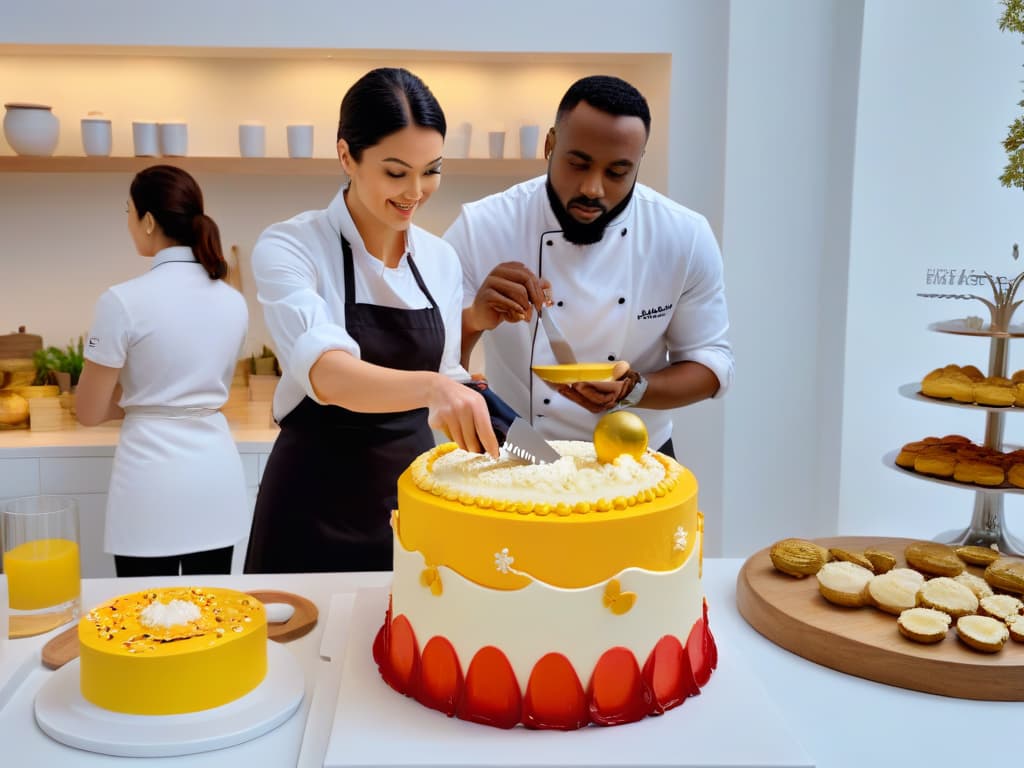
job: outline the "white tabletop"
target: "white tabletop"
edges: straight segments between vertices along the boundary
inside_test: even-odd
[[[1002,735],[1016,734],[1024,703],[966,701],[909,691],[849,676],[802,659],[765,639],[744,622],[735,606],[735,579],[743,560],[706,560],[704,574],[711,628],[723,647],[742,657],[742,665],[756,675],[809,759],[822,768],[862,768],[866,759],[934,768],[975,764],[987,750],[995,760]],[[335,710],[340,662],[354,593],[361,588],[388,585],[390,574],[310,574],[203,577],[202,584],[248,590],[284,590],[304,595],[317,604],[321,619],[311,633],[286,645],[299,661],[306,677],[306,696],[296,716],[275,730],[246,744],[210,753],[161,759],[161,765],[216,766],[319,766],[323,763]],[[0,752],[3,765],[90,766],[152,764],[146,761],[96,755],[66,747],[49,739],[36,727],[31,709],[34,693],[51,673],[35,663],[46,636],[8,642],[0,659],[0,697],[5,683],[29,670],[0,708]],[[181,579],[92,579],[83,581],[83,603],[90,606],[114,595],[151,587],[192,582]],[[665,718],[686,718],[687,706],[701,706],[699,697]],[[339,649],[332,662],[320,657],[322,640],[324,649]],[[722,723],[723,734],[733,733],[743,724]],[[719,662],[724,667],[730,660],[724,653]]]

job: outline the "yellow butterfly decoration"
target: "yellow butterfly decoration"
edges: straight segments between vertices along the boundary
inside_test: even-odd
[[[613,613],[617,615],[622,615],[628,612],[633,606],[637,597],[636,593],[632,592],[622,592],[620,582],[616,579],[611,579],[606,586],[603,597],[603,604]]]
[[[420,579],[421,585],[430,589],[431,593],[435,596],[440,596],[443,591],[443,587],[441,578],[437,568],[432,566],[426,568],[421,572]]]

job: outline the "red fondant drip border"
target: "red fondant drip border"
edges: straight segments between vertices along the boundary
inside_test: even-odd
[[[422,651],[409,620],[404,615],[392,616],[390,602],[385,619],[373,643],[373,656],[383,678],[392,688],[450,716],[507,729],[519,724],[531,729],[572,730],[589,725],[619,725],[661,714],[684,703],[687,698],[698,695],[717,666],[717,647],[708,623],[708,608],[704,601],[702,617],[695,622],[685,643],[671,634],[663,636],[649,654],[642,667],[631,651],[622,647],[607,648],[592,671],[584,688],[565,655],[549,652],[534,665],[522,696],[522,687],[504,653],[493,645],[480,649],[464,671],[450,642],[444,637],[432,637]]]

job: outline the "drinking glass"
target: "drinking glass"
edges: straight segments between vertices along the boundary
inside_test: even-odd
[[[3,568],[7,581],[8,615],[7,633],[10,638],[31,636],[46,632],[78,618],[81,604],[81,585],[79,551],[79,520],[77,500],[72,497],[55,495],[26,496],[0,503],[0,531],[3,543]]]

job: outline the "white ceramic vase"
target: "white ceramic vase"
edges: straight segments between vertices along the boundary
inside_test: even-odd
[[[59,120],[52,112],[50,106],[24,103],[6,103],[3,124],[4,136],[14,151],[19,155],[40,156],[51,156],[56,148],[59,137]]]

